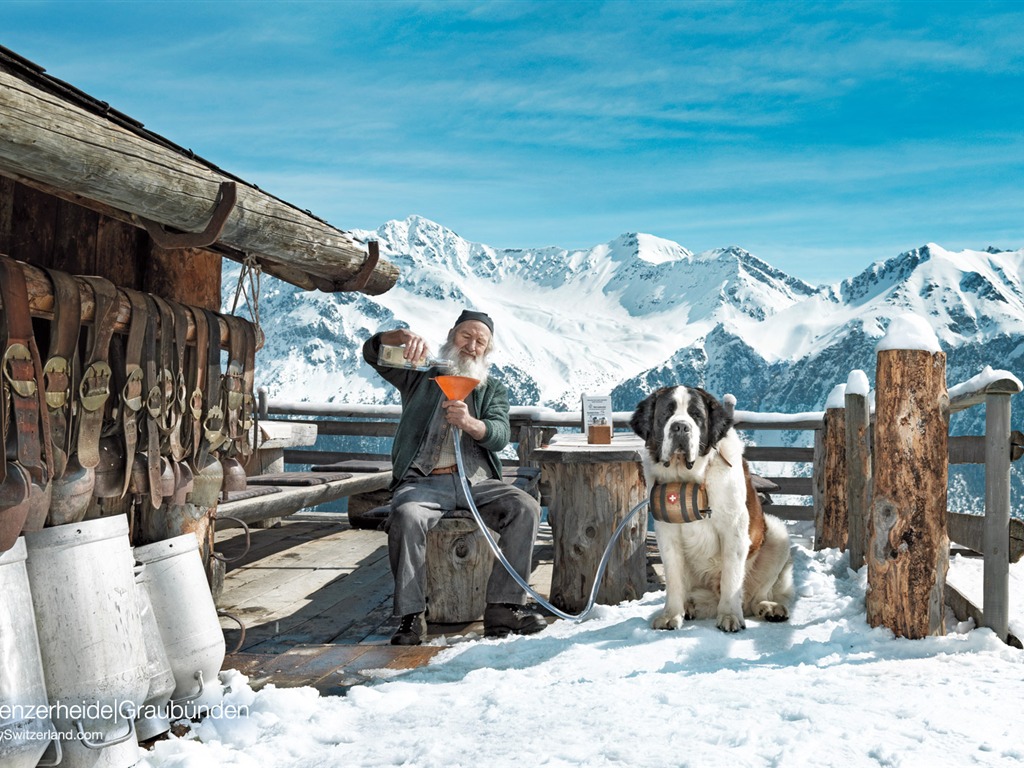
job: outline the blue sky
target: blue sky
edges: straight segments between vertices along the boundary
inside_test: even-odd
[[[500,247],[589,247],[636,230],[672,239],[695,251],[735,244],[811,284],[836,281],[913,247],[933,241],[949,249],[1024,246],[1024,3],[948,2],[243,2],[61,2],[0,0],[0,43],[237,175],[346,229],[373,229],[387,220],[420,213],[472,240]]]

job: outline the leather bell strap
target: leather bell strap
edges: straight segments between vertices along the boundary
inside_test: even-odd
[[[241,424],[243,435],[242,454],[247,458],[252,454],[253,448],[250,436],[255,440],[255,407],[254,388],[255,356],[257,349],[257,327],[252,323],[242,320],[241,324],[245,337],[245,344],[243,361],[244,365],[244,372],[243,376],[244,388]]]
[[[144,297],[147,309],[146,331],[144,336],[143,367],[143,388],[146,393],[146,416],[145,421],[147,468],[148,483],[151,503],[154,509],[158,509],[162,506],[160,448],[160,418],[163,402],[157,358],[157,322],[158,308],[153,296],[146,294]]]
[[[190,441],[188,431],[190,422],[187,418],[187,401],[188,395],[185,366],[189,312],[182,304],[172,303],[171,307],[174,319],[175,355],[173,372],[175,385],[175,394],[173,406],[174,422],[170,436],[171,454],[175,461],[182,462],[188,457]]]
[[[131,313],[125,355],[124,384],[121,393],[122,430],[126,451],[122,496],[126,495],[131,479],[131,474],[138,446],[140,428],[139,423],[139,414],[144,405],[144,373],[141,365],[149,316],[144,294],[130,289],[123,289],[131,304]]]
[[[55,479],[62,477],[73,449],[73,416],[72,409],[79,376],[78,344],[81,327],[81,296],[77,280],[68,273],[55,270],[46,270],[53,285],[54,297],[49,350],[49,355],[43,367],[46,406],[49,410],[50,432],[54,455],[53,475]]]
[[[113,333],[119,301],[116,287],[108,280],[93,276],[81,277],[92,289],[95,299],[95,311],[93,323],[89,330],[86,357],[88,362],[82,375],[79,391],[80,417],[79,415],[77,450],[79,463],[86,468],[95,468],[99,461],[99,447],[104,415],[104,407],[110,395],[112,372],[108,362],[110,343]]]
[[[240,436],[240,418],[244,395],[244,372],[242,353],[243,338],[236,316],[225,314],[224,318],[229,330],[229,355],[227,368],[222,377],[222,408],[225,414],[226,432],[229,441],[227,456],[233,456],[237,453]]]
[[[228,435],[231,444],[229,455],[233,456],[237,455],[247,458],[250,453],[248,431],[251,427],[251,418],[247,422],[245,416],[245,397],[247,393],[246,364],[254,353],[255,338],[251,330],[251,325],[241,318],[228,314],[225,318],[229,328],[229,366],[224,378],[223,386],[224,410],[227,415]],[[251,400],[251,376],[248,391]]]
[[[196,461],[198,466],[204,466],[208,455],[219,450],[226,440],[224,411],[221,406],[220,330],[219,315],[211,310],[201,309],[207,321],[209,333],[209,342],[207,352],[205,380],[206,386],[204,399],[206,410],[202,428],[202,437]]]
[[[202,436],[202,422],[204,399],[204,391],[208,346],[210,342],[209,327],[205,313],[193,307],[192,312],[195,325],[195,345],[189,351],[187,358],[187,384],[190,394],[188,405],[188,417],[190,424],[188,435],[191,443],[190,453],[194,460],[199,457],[199,449]]]
[[[10,402],[5,439],[14,436],[14,443],[6,446],[3,480],[7,475],[6,461],[17,461],[29,474],[36,485],[45,486],[49,479],[53,460],[47,407],[41,405],[44,388],[42,365],[33,333],[26,280],[20,265],[12,259],[0,255],[0,296],[3,302],[3,312],[0,316],[0,341],[4,346],[0,395],[6,404]]]
[[[159,344],[158,369],[160,396],[160,406],[159,425],[161,437],[161,451],[166,455],[171,456],[170,436],[174,426],[174,403],[176,395],[176,384],[173,372],[174,344],[173,312],[169,304],[158,296],[152,296],[158,308],[159,320]]]

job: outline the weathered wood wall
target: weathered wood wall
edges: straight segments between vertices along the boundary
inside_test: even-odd
[[[108,279],[118,286],[140,290],[189,305],[220,311],[221,256],[205,249],[166,251],[154,245],[145,230],[6,177],[0,174],[0,253],[36,266],[55,269],[75,275],[98,275]]]

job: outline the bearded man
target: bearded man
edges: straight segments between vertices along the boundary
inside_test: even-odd
[[[426,634],[426,534],[447,512],[469,509],[456,464],[453,427],[462,430],[463,463],[472,498],[487,525],[498,534],[503,554],[524,580],[529,578],[540,513],[539,503],[527,493],[503,481],[498,453],[510,442],[509,405],[506,386],[489,376],[488,357],[493,347],[493,320],[483,312],[464,310],[457,319],[439,356],[453,362],[450,370],[417,371],[378,364],[381,345],[405,346],[404,359],[418,362],[430,352],[423,337],[405,328],[375,334],[363,345],[363,359],[400,392],[403,407],[392,448],[392,504],[388,530],[389,558],[395,581],[393,614],[402,620],[390,643],[398,645],[419,645]],[[486,637],[537,633],[547,625],[542,614],[525,606],[525,593],[500,562],[495,561],[487,586],[484,626]],[[478,379],[480,383],[464,401],[446,399],[432,378],[447,372]]]

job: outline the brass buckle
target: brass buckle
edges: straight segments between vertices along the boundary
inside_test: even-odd
[[[153,386],[149,391],[147,395],[146,407],[150,417],[154,420],[159,420],[162,412],[163,400],[163,395],[160,386]]]
[[[102,361],[98,361],[93,363],[88,367],[83,375],[79,390],[81,406],[87,411],[94,412],[103,407],[110,393],[109,386],[112,371],[108,364]]]
[[[67,404],[71,397],[71,383],[68,373],[70,366],[68,359],[58,356],[52,356],[45,364],[43,369],[45,390],[45,399],[48,407],[52,410],[60,409]]]
[[[206,418],[203,425],[205,438],[209,446],[209,451],[214,451],[223,444],[227,440],[226,436],[222,432],[224,424],[224,415],[222,410],[219,406],[215,405],[208,410]]]
[[[179,372],[176,380],[177,388],[176,396],[179,410],[184,411],[185,406],[188,396],[187,385],[185,377],[183,373]]]
[[[143,406],[142,392],[143,388],[143,371],[141,367],[135,366],[128,374],[127,379],[122,391],[122,400],[125,406],[133,412],[139,412]]]
[[[229,411],[234,412],[238,410],[242,404],[243,400],[244,381],[243,376],[244,371],[238,363],[233,361],[229,363],[227,370],[223,378],[223,389],[226,393],[226,404]]]
[[[201,420],[202,414],[203,394],[198,388],[192,393],[189,406],[193,417],[197,420]]]
[[[3,374],[18,396],[26,398],[36,395],[37,387],[33,372],[33,362],[31,353],[27,345],[16,343],[8,347],[3,358]],[[29,369],[29,377],[23,379],[16,376],[15,367],[22,368],[27,364]]]
[[[165,413],[170,413],[175,402],[176,390],[176,384],[174,375],[169,369],[165,368],[159,373],[158,380],[162,388],[162,395],[165,409]]]
[[[253,414],[254,397],[250,394],[246,393],[243,397],[243,405],[241,413],[241,429],[247,434],[252,428],[254,423]]]

